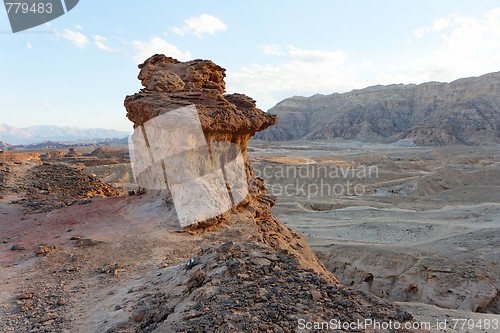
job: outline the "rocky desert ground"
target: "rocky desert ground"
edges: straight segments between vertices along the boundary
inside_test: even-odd
[[[249,141],[254,134],[278,123],[277,117],[257,109],[255,101],[242,94],[225,94],[224,69],[208,60],[181,62],[163,55],[154,55],[140,65],[139,79],[144,88],[124,100],[127,116],[135,125],[133,155],[125,146],[78,149],[0,152],[0,332],[50,332],[128,332],[497,332],[499,323],[499,146],[470,146],[416,147],[404,140],[391,144],[369,144],[344,140],[276,142]],[[187,212],[190,224],[182,226],[180,208]],[[189,111],[195,121],[179,130]]]
[[[270,193],[278,197],[273,213],[282,221],[305,235],[310,245],[327,267],[343,284],[353,286],[401,302],[416,302],[430,304],[441,308],[499,315],[500,201],[500,182],[499,145],[471,146],[405,147],[404,142],[392,144],[373,144],[342,140],[333,141],[253,142],[251,154],[254,166],[269,185]]]
[[[348,303],[347,314],[357,302],[360,312],[366,311],[365,296],[374,294],[379,305],[372,306],[378,312],[398,306],[399,316],[411,315],[413,320],[432,323],[431,332],[495,332],[491,329],[451,327],[453,318],[480,321],[498,319],[499,247],[498,146],[403,147],[399,145],[371,144],[338,140],[332,141],[272,143],[259,141],[250,141],[249,156],[256,174],[266,179],[270,193],[277,197],[273,212],[281,221],[304,236],[314,252],[342,284],[334,293],[350,293],[336,298],[306,271],[302,273],[284,253],[281,258],[269,250],[248,241],[262,236],[262,229],[233,220],[219,228],[187,232],[178,226],[172,204],[157,195],[129,195],[129,191],[138,190],[134,183],[126,146],[56,152],[4,153],[1,168],[1,252],[0,327],[7,332],[156,332],[196,331],[197,325],[208,325],[204,320],[184,326],[174,326],[178,317],[200,318],[194,308],[222,318],[226,308],[253,308],[252,318],[261,318],[269,309],[261,306],[275,304],[278,317],[292,312],[271,301],[273,297],[291,297],[287,302],[305,314],[329,313],[320,303],[307,304],[317,289],[325,300]],[[201,307],[184,289],[196,283],[196,276],[184,266],[190,258],[196,258],[212,282],[198,294],[218,295],[220,304]],[[214,263],[221,260],[227,270],[228,252],[240,272],[227,278]],[[337,187],[337,193],[319,193],[313,185],[322,183]],[[358,185],[358,194],[339,193],[348,180]],[[253,331],[279,331],[274,325],[258,322]],[[273,267],[284,277],[270,281],[275,271],[254,271],[262,265]],[[348,167],[372,168],[372,174],[354,173]],[[244,305],[255,291],[260,301]],[[93,193],[80,192],[84,183]],[[64,187],[65,179],[72,180],[73,187]],[[446,330],[436,325],[445,321],[449,324]],[[298,169],[308,167],[309,173],[298,174]],[[280,328],[285,332],[299,330],[295,327]],[[239,294],[242,298],[235,299],[229,293]],[[321,166],[328,166],[328,178]],[[301,191],[302,183],[310,187]]]
[[[212,227],[190,230],[180,229],[173,204],[162,195],[123,193],[87,174],[104,164],[85,166],[85,162],[94,160],[95,152],[82,156],[73,150],[69,152],[35,153],[3,153],[0,169],[1,181],[0,215],[1,249],[0,328],[2,332],[256,332],[264,331],[283,332],[297,331],[298,320],[323,320],[336,317],[348,323],[363,318],[387,321],[409,322],[413,315],[397,306],[361,290],[341,286],[316,258],[300,235],[267,217],[258,222],[252,222],[252,211],[244,211],[234,215],[224,223]],[[104,180],[116,173],[116,164],[111,163],[107,174],[99,174]],[[413,329],[404,331],[418,332],[426,330]],[[389,332],[383,328],[372,332]],[[123,162],[123,169],[131,168]]]

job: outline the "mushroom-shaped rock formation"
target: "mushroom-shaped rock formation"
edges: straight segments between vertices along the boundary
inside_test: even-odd
[[[246,154],[248,141],[255,133],[277,123],[277,117],[266,113],[257,108],[254,100],[242,94],[225,94],[224,69],[208,60],[198,60],[180,62],[172,58],[156,54],[141,64],[139,77],[144,87],[141,91],[126,98],[124,103],[127,111],[127,117],[134,123],[133,148],[132,157],[136,179],[147,190],[169,190],[181,225],[185,227],[207,227],[224,222],[230,224],[244,224],[254,229],[251,238],[269,245],[277,250],[285,250],[295,256],[303,267],[314,269],[338,284],[337,279],[325,269],[301,236],[277,221],[270,211],[275,201],[268,193],[263,179],[255,175]]]
[[[257,132],[277,123],[277,117],[266,113],[257,108],[254,100],[242,94],[225,94],[225,70],[207,59],[180,62],[172,58],[156,54],[139,66],[140,72],[138,77],[144,87],[141,91],[125,98],[126,115],[134,124],[133,146],[132,155],[135,176],[140,186],[146,189],[168,190],[173,199],[178,214],[180,225],[185,226],[213,224],[226,218],[230,211],[241,206],[247,206],[257,200],[269,208],[273,203],[273,199],[269,197],[262,179],[255,177],[246,155],[248,140]]]

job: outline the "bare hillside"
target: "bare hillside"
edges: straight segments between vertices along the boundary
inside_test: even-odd
[[[257,135],[259,139],[274,141],[305,139],[310,140],[339,138],[369,141],[396,141],[400,139],[407,139],[419,145],[470,144],[500,143],[500,71],[478,77],[461,79],[450,83],[431,82],[418,85],[403,85],[375,86],[342,94],[336,93],[329,95],[316,95],[309,97],[293,97],[283,100],[268,112],[276,115],[281,119],[277,125]]]

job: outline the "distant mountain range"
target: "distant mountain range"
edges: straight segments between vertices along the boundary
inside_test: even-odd
[[[0,150],[1,150],[7,149],[11,146],[1,141],[0,142]]]
[[[302,139],[311,140],[340,138],[367,141],[396,141],[402,139],[421,145],[469,144],[500,143],[500,71],[478,77],[461,79],[450,83],[431,82],[418,85],[413,84],[405,85],[374,86],[341,94],[337,93],[329,95],[316,95],[309,97],[293,97],[285,99],[268,111],[279,116],[279,123],[258,134],[255,138],[273,141],[278,141]]]
[[[15,145],[24,145],[35,144],[48,141],[63,143],[73,142],[74,143],[84,143],[101,142],[107,139],[121,139],[129,135],[130,132],[111,129],[88,129],[73,127],[66,127],[46,125],[38,126],[34,126],[23,128],[17,128],[4,124],[0,124],[0,141],[6,144]]]

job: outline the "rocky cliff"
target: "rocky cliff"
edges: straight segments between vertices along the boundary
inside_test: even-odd
[[[324,268],[323,264],[316,258],[303,238],[277,221],[269,211],[274,204],[274,198],[270,196],[262,178],[255,176],[246,154],[248,141],[253,134],[277,123],[277,117],[266,113],[256,108],[254,100],[242,94],[225,95],[225,69],[208,60],[195,60],[187,62],[181,62],[163,55],[154,55],[141,64],[139,77],[144,87],[139,93],[126,97],[124,104],[127,110],[127,116],[134,124],[135,128],[144,127],[148,121],[178,110],[189,112],[185,107],[195,106],[204,136],[210,148],[209,163],[221,168],[220,160],[226,158],[224,143],[234,144],[239,147],[245,169],[243,175],[248,186],[247,195],[230,209],[212,218],[199,222],[195,226],[210,226],[237,221],[244,221],[255,227],[255,233],[261,241],[279,250],[284,249],[295,255],[302,266],[316,270],[336,283],[336,278]],[[186,170],[206,168],[199,155],[193,156],[184,154],[183,168],[174,171],[181,173]],[[194,207],[201,214],[219,203],[214,199],[208,203],[199,195],[194,201]],[[180,138],[179,145],[193,138],[187,133],[185,138]],[[172,183],[172,178],[180,177],[174,173],[164,181]],[[228,187],[227,189],[234,199],[236,189]],[[178,213],[182,208],[175,201],[175,207]],[[153,172],[145,172],[145,177],[151,177]],[[205,188],[215,184],[203,183]],[[165,147],[173,143],[166,141]],[[169,202],[173,197],[167,195]],[[186,197],[190,193],[181,193]],[[151,147],[155,144],[148,142]]]
[[[342,94],[336,93],[329,95],[316,95],[309,97],[293,97],[284,100],[271,109],[269,113],[278,115],[281,123],[259,134],[257,138],[266,140],[323,139],[341,138],[368,141],[395,141],[401,139],[409,139],[420,145],[469,144],[500,143],[500,71],[478,77],[461,79],[450,83],[431,82],[418,85],[403,85],[375,86]]]

